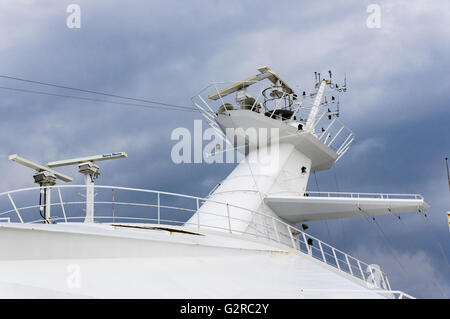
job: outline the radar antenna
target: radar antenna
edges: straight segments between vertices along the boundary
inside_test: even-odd
[[[101,161],[115,159],[129,157],[125,152],[117,152],[115,153],[110,153],[85,157],[76,158],[58,161],[48,162],[47,165],[49,167],[57,167],[74,165],[78,164],[79,172],[85,176],[86,192],[86,214],[85,223],[94,223],[94,181],[100,174],[100,167],[95,163]]]
[[[51,195],[51,186],[55,185],[57,179],[61,180],[65,182],[71,182],[73,179],[69,176],[65,175],[54,170],[44,166],[22,157],[17,154],[9,155],[9,159],[21,165],[34,169],[36,172],[33,176],[35,182],[41,186],[41,197],[44,192],[44,206],[41,206],[41,201],[39,205],[40,214],[44,219],[45,223],[50,223]],[[42,215],[42,211],[44,211],[44,215]]]

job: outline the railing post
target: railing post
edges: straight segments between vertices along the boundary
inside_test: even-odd
[[[351,265],[349,261],[348,256],[349,255],[345,254],[346,261],[351,275],[353,275],[353,271]]]
[[[288,225],[286,225],[287,227],[288,232],[290,236],[292,247],[295,249],[296,248],[294,239],[290,228],[292,228]]]
[[[361,273],[362,278],[365,282],[366,279],[363,271],[359,260],[357,260],[357,262],[359,269]]]
[[[336,263],[337,266],[340,271],[341,269],[338,258],[337,257],[336,253],[334,248],[332,248],[332,250]]]
[[[157,210],[158,217],[157,215],[158,221],[158,226],[160,223],[160,193],[158,190],[157,197],[157,206],[158,212]]]
[[[228,223],[229,229],[229,233],[231,234],[232,232],[231,227],[231,223],[229,209],[229,205],[228,203],[226,204],[227,210]]]
[[[60,203],[60,204],[64,218],[64,219],[67,224],[67,219],[64,206],[63,204],[62,197],[59,186],[58,189],[57,187]]]
[[[21,223],[23,223],[23,220],[13,200],[10,194],[8,193],[7,195],[17,215]]]
[[[115,201],[114,192],[114,188],[112,188],[112,220],[114,224],[115,221]]]
[[[306,247],[308,254],[310,254],[310,250],[309,246],[307,242],[306,236],[304,232],[302,232],[302,236],[304,241],[304,243]]]
[[[321,252],[323,261],[326,263],[326,259],[323,249],[321,242],[322,241],[318,241],[320,250]]]
[[[279,234],[277,230],[275,219],[275,218],[272,217],[272,221],[275,234],[278,242],[280,243],[280,239]]]
[[[50,223],[51,215],[51,188],[50,186],[46,186],[44,187],[45,205],[45,214],[44,212],[45,221],[48,223]]]
[[[336,140],[337,136],[341,133],[344,128],[344,126],[342,126],[338,131],[333,138],[328,144],[327,146],[330,147],[331,144]]]

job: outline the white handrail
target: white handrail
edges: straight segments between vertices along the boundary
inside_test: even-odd
[[[305,253],[337,269],[363,281],[373,276],[366,277],[362,267],[371,271],[379,271],[371,266],[344,252],[329,245],[315,237],[308,234],[297,228],[290,225],[275,217],[232,204],[194,196],[153,190],[115,186],[109,186],[97,185],[97,191],[106,189],[110,190],[128,192],[135,192],[154,195],[155,203],[144,202],[138,203],[114,199],[108,200],[94,200],[96,207],[100,209],[104,205],[129,206],[143,209],[150,208],[157,209],[155,218],[131,216],[120,216],[114,213],[114,220],[128,220],[133,222],[144,221],[154,224],[181,225],[197,227],[198,231],[202,227],[222,230],[230,233],[254,236],[286,245]],[[59,201],[48,204],[52,206],[61,207],[63,217],[51,217],[52,222],[62,221],[83,220],[85,216],[69,216],[70,208],[76,205],[85,204],[85,201],[63,201],[61,189],[72,189],[85,188],[85,185],[59,185],[50,187],[49,190],[57,189]],[[0,193],[0,198],[6,196],[13,205],[13,209],[0,211],[0,216],[16,213],[20,221],[24,222],[24,211],[39,207],[39,204],[18,207],[11,196],[20,192],[35,191],[40,191],[40,187],[31,187]],[[260,216],[262,223],[255,219],[246,231],[236,230],[231,222],[249,222],[230,214],[231,207],[250,212],[256,216]],[[197,212],[197,220],[191,224],[180,218],[171,219],[162,216],[162,209],[175,212],[188,214]],[[419,194],[384,194],[325,192],[307,192],[311,194],[325,194],[329,196],[333,194],[344,194],[352,197],[356,196],[361,197],[365,195],[388,197],[393,196],[412,196],[422,198]],[[226,206],[226,216],[204,211],[199,211],[200,203],[211,202]],[[162,196],[166,196],[194,201],[192,208],[163,204]],[[200,215],[213,215],[227,220],[227,226],[219,227],[201,223],[202,219]],[[385,273],[380,270],[381,282],[373,288],[379,289],[382,284],[385,289],[390,289],[389,282]],[[100,216],[94,215],[95,220],[111,220],[113,216]],[[42,222],[42,219],[27,221],[27,223],[33,223]]]
[[[424,199],[422,195],[418,194],[406,194],[384,193],[365,193],[343,192],[329,192],[311,191],[307,191],[306,193],[311,198],[311,194],[326,195],[325,197],[337,197],[331,195],[339,195],[354,198],[377,198],[392,199],[392,197],[402,197],[405,199],[411,199],[411,198],[423,200]],[[395,198],[398,199],[403,199],[401,198]]]

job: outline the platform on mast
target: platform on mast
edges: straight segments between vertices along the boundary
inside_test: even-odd
[[[299,196],[286,196],[268,195],[264,200],[267,205],[282,219],[292,223],[298,223],[308,221],[333,219],[372,216],[391,214],[406,213],[417,211],[424,211],[428,210],[429,206],[421,195],[415,194],[391,194],[349,193],[335,192],[337,193],[323,192],[308,192]]]

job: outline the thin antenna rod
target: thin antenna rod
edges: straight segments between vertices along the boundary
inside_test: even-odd
[[[447,171],[448,183],[449,189],[450,191],[450,176],[448,162],[448,157],[445,158],[446,163],[446,167]]]

